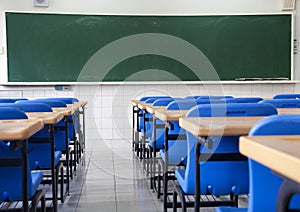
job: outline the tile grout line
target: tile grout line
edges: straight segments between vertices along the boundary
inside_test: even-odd
[[[114,149],[113,144],[112,146],[112,142],[111,140],[112,152],[112,163],[113,167],[114,179],[114,188],[115,200],[116,212],[118,212],[118,208],[117,197],[116,179],[115,164]]]

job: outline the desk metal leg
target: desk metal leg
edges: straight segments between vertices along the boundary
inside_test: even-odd
[[[199,212],[200,208],[200,166],[199,162],[200,152],[200,148],[201,144],[198,142],[196,142],[195,151],[195,197],[194,210],[195,212]]]
[[[55,161],[54,157],[55,151],[55,145],[54,130],[54,126],[52,125],[48,126],[50,127],[51,143],[51,153],[52,151],[51,158],[51,166],[52,182],[52,186],[53,204],[53,208],[54,212],[58,211],[57,210],[57,187],[56,178]]]
[[[22,172],[23,178],[22,182],[23,202],[23,211],[29,211],[28,200],[28,158],[27,145],[27,141],[23,141],[24,143],[23,147],[21,148],[21,152],[23,160]]]

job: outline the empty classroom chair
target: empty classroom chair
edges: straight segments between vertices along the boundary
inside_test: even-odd
[[[250,191],[248,204],[248,208],[243,208],[221,207],[217,208],[217,212],[239,212],[272,211],[276,211],[276,201],[278,193],[279,188],[283,181],[280,177],[267,167],[249,158],[248,161],[249,165],[250,183]],[[279,135],[300,135],[300,115],[276,115],[264,118],[254,125],[249,133],[249,136]],[[300,207],[300,195],[296,195],[292,200],[289,205],[289,209],[291,209],[299,211]],[[284,210],[288,212],[288,209]]]
[[[225,195],[231,195],[230,201],[227,204],[237,205],[238,195],[248,193],[248,166],[247,161],[209,161],[201,162],[200,169],[200,195],[212,195],[216,196]],[[269,104],[243,103],[231,103],[227,104],[198,105],[190,109],[186,117],[215,117],[238,116],[265,116],[277,114],[276,108]],[[187,164],[185,168],[179,168],[175,171],[175,175],[177,182],[174,188],[173,199],[174,203],[173,206],[176,211],[176,203],[177,195],[179,195],[183,211],[185,211],[187,205],[184,199],[185,195],[191,195],[195,193],[195,148],[196,138],[194,135],[187,131]],[[232,153],[232,154],[239,153],[238,146],[238,140],[239,136],[210,136],[211,146],[209,147],[201,145],[200,149],[201,153],[213,154]],[[208,202],[205,206],[216,206],[217,202]]]
[[[17,165],[14,161],[10,166],[10,160],[16,159],[20,158],[22,160],[21,152],[20,148],[15,150],[11,144],[14,141],[0,141],[0,197],[1,195],[0,203],[10,201],[20,201],[23,199],[22,192],[23,185],[22,182],[23,177],[22,172],[22,168],[21,164]],[[42,181],[43,177],[42,172],[33,172],[28,168],[27,177],[28,175],[28,180],[27,184],[28,188],[28,197],[32,202],[32,206],[31,211],[35,211],[40,201],[41,203],[41,210],[46,212],[45,203],[45,193],[41,190],[38,189]],[[27,119],[26,114],[19,109],[15,108],[7,107],[0,107],[0,120],[15,119]],[[26,146],[27,149],[27,141],[24,141]],[[26,165],[29,166],[29,164]]]

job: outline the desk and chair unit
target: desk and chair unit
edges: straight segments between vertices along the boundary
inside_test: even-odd
[[[200,197],[201,193],[200,188],[200,167],[203,162],[199,163],[199,150],[206,146],[207,147],[211,145],[209,137],[224,136],[240,136],[247,135],[253,126],[266,115],[276,114],[277,113],[282,115],[287,114],[299,114],[300,112],[299,108],[291,104],[291,101],[286,105],[277,106],[273,104],[276,108],[274,113],[267,114],[260,116],[242,117],[238,114],[235,114],[240,117],[185,117],[189,110],[174,111],[166,110],[166,106],[160,106],[146,105],[137,101],[131,101],[132,105],[140,105],[140,109],[143,109],[145,113],[149,113],[153,115],[152,122],[153,120],[153,128],[154,136],[156,130],[154,121],[159,120],[168,123],[180,120],[179,121],[179,125],[189,133],[196,137],[196,148],[195,152],[190,154],[195,154],[194,168],[197,175],[195,178],[195,202],[187,205],[188,206],[193,206],[195,211],[199,211],[200,206],[209,206],[228,205],[237,206],[237,200],[233,198],[234,202],[221,202],[221,204],[216,203],[206,205],[200,202]],[[218,154],[212,154],[211,160],[217,161],[222,160],[245,161],[247,154],[244,156],[238,152],[233,154],[233,158],[224,158],[222,154],[218,158]],[[175,211],[178,205],[177,201],[178,190],[178,183],[176,183],[173,199],[173,207]],[[152,170],[151,173],[151,179],[160,179],[154,177],[153,174],[158,174]],[[272,104],[263,100],[259,104],[267,103]],[[165,138],[168,138],[168,131],[166,131]],[[165,196],[162,203],[165,204]],[[151,188],[154,187],[151,181]],[[164,189],[163,193],[167,194]],[[165,141],[165,145],[169,145]],[[164,207],[165,212],[167,207]],[[186,207],[181,205],[184,209]],[[135,123],[134,119],[132,123]],[[262,161],[264,156],[262,155]],[[181,195],[181,201],[183,198]],[[296,185],[291,183],[289,184]]]
[[[51,171],[51,180],[41,181],[43,183],[49,182],[52,186],[52,195],[51,199],[52,203],[51,207],[53,211],[57,211],[57,194],[58,184],[60,181],[60,199],[62,203],[69,194],[70,186],[70,178],[72,171],[68,166],[68,160],[69,156],[65,156],[67,160],[66,175],[64,175],[63,163],[60,162],[61,154],[58,150],[59,145],[66,146],[69,148],[69,136],[68,132],[71,128],[68,127],[68,122],[73,124],[73,120],[68,120],[68,117],[72,117],[77,112],[77,117],[74,116],[74,121],[78,127],[77,130],[79,129],[80,121],[79,113],[83,114],[83,121],[84,119],[84,108],[87,103],[86,101],[75,104],[70,104],[63,108],[52,108],[46,105],[50,105],[53,103],[45,105],[44,101],[38,102],[29,101],[27,103],[23,102],[0,104],[0,111],[6,108],[8,108],[19,111],[25,115],[20,117],[22,121],[13,117],[15,120],[0,120],[0,140],[6,141],[8,139],[16,144],[17,149],[21,148],[22,152],[23,167],[22,198],[17,200],[23,200],[22,210],[29,211],[28,200],[28,194],[32,195],[28,191],[28,185],[25,181],[27,182],[32,169],[38,168],[39,171],[49,167]],[[32,201],[34,209],[36,209],[37,200],[42,200],[41,210],[45,212],[46,202],[45,195],[42,191],[39,194],[39,198]],[[82,141],[80,152],[76,150],[77,159],[79,160],[79,153],[84,152]],[[1,113],[1,118],[6,117],[10,119],[11,113],[5,114]],[[15,201],[16,199],[5,198],[0,201]],[[6,158],[1,159],[1,165],[5,165]],[[63,131],[64,136],[62,137],[58,135],[59,131]],[[32,126],[27,124],[32,122],[35,121]],[[63,141],[63,144],[59,144],[59,140]],[[1,153],[1,156],[5,157],[6,155]],[[1,191],[4,195],[7,191]],[[50,147],[45,148],[45,144]],[[22,142],[27,144],[23,146]],[[58,173],[60,170],[60,179]],[[64,192],[64,183],[66,188]],[[48,159],[44,159],[48,155]],[[17,164],[17,162],[13,162],[13,164]],[[76,162],[72,165],[76,166]],[[32,173],[40,173],[36,171]],[[41,126],[38,128],[38,123]],[[73,125],[73,130],[76,131]],[[82,132],[81,136],[85,134]]]

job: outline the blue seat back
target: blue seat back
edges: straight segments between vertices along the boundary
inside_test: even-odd
[[[261,103],[268,103],[273,105],[277,108],[300,108],[300,99],[273,99],[271,100],[265,100],[258,102]]]
[[[169,97],[162,97],[164,98],[156,97],[152,97],[145,100],[145,103],[150,104],[152,104],[154,106],[165,106],[170,102],[174,100],[173,98]],[[152,133],[152,122],[146,122],[146,138],[150,137]],[[139,128],[143,133],[143,119],[144,118],[140,117],[139,122]],[[152,115],[148,113],[146,115],[145,113],[145,118],[152,118]],[[140,111],[140,114],[143,114],[144,112],[145,111]]]
[[[77,98],[65,97],[55,97],[50,98],[40,98],[36,100],[45,100],[43,99],[50,100],[56,100],[64,102],[66,104],[72,104],[76,102],[80,102],[79,101]]]
[[[276,200],[279,188],[282,183],[282,179],[275,174],[267,167],[249,158],[250,184],[250,196],[248,206],[248,211],[276,211]],[[300,115],[276,115],[264,118],[254,125],[249,133],[249,136],[279,135],[300,135]],[[296,195],[292,200],[290,207],[294,209],[296,208],[300,209],[300,196]]]
[[[196,99],[229,99],[234,97],[232,96],[227,96],[229,95],[223,96],[214,96],[210,95],[212,96],[201,96]]]
[[[35,99],[33,100],[23,100],[15,102],[18,104],[19,103],[27,104],[36,103],[41,103],[49,105],[51,108],[62,107],[60,108],[67,107],[67,105],[62,101],[58,100],[42,99]]]
[[[263,100],[262,98],[258,97],[243,97],[241,98],[235,98],[225,99],[225,102],[228,103],[256,103]]]
[[[52,111],[51,107],[45,104],[41,103],[34,103],[30,104],[24,103],[17,103],[19,104],[13,103],[0,103],[0,107],[12,107],[17,108],[23,111],[24,112],[52,112]]]
[[[300,99],[300,94],[278,94],[274,96],[273,99]]]
[[[143,96],[145,97],[141,97],[139,100],[139,101],[143,101],[143,102],[147,100],[149,98],[170,98],[170,96]]]
[[[17,119],[26,119],[28,118],[24,112],[17,108],[11,107],[0,107],[0,120],[4,120]]]
[[[0,98],[0,103],[15,103],[13,102],[17,101],[12,98]]]
[[[151,100],[148,102],[151,102],[153,106],[167,106],[170,102],[174,101],[174,98],[151,98],[147,100],[145,102],[146,104],[148,100]],[[153,135],[153,122],[146,122],[146,137],[149,138],[150,142],[150,145],[152,145]],[[158,129],[157,132],[157,138],[159,138],[162,134],[161,129]],[[149,113],[148,113],[144,116],[147,118],[153,118],[153,115]],[[142,118],[140,124],[141,125],[141,129],[143,129],[143,122]],[[162,123],[161,121],[157,120],[157,123]]]
[[[247,162],[243,161],[228,161],[216,162],[210,161],[201,163],[201,181],[200,190],[202,194],[210,193],[216,195],[223,195],[228,194],[231,192],[235,194],[244,194],[248,193],[248,169]],[[243,103],[231,103],[227,104],[198,105],[190,109],[186,117],[215,117],[238,116],[266,116],[268,115],[277,114],[276,108],[269,104]],[[194,156],[196,137],[187,131],[187,165],[185,170],[184,179],[181,183],[182,189],[187,193],[194,194],[195,174],[195,164]],[[209,138],[213,141],[213,145],[211,149],[202,146],[200,151],[203,153],[213,154],[214,153],[238,153],[238,136],[212,136]],[[218,170],[218,174],[216,174],[216,170]],[[220,179],[220,175],[222,175],[222,179]]]

